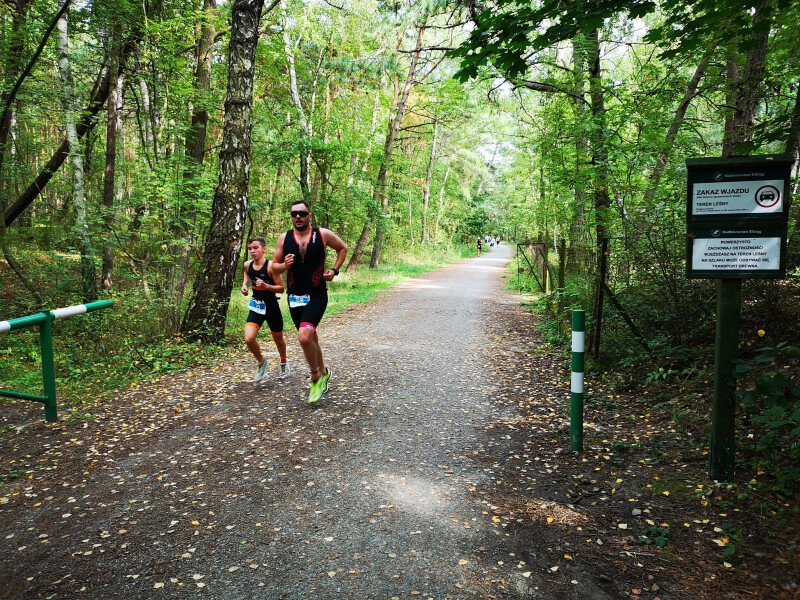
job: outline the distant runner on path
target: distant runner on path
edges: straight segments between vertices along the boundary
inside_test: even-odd
[[[309,403],[316,403],[327,390],[331,375],[330,369],[325,366],[316,328],[324,315],[328,300],[326,282],[331,281],[338,274],[347,254],[347,248],[343,241],[329,229],[311,226],[311,211],[307,202],[302,200],[292,204],[290,212],[293,228],[281,235],[278,241],[272,267],[277,275],[287,272],[288,301],[292,319],[298,331],[298,339],[310,369]],[[325,270],[326,247],[332,248],[337,254],[334,266]]]
[[[266,246],[265,238],[258,237],[248,240],[247,248],[252,260],[245,262],[243,281],[241,292],[244,296],[248,296],[248,287],[252,285],[253,295],[248,305],[249,312],[244,332],[244,342],[259,364],[254,379],[255,383],[265,378],[270,360],[262,354],[260,346],[256,338],[264,322],[267,322],[280,357],[280,379],[286,378],[290,373],[287,357],[286,345],[283,335],[283,320],[279,305],[275,294],[284,292],[282,280],[274,272],[269,260],[264,257]]]

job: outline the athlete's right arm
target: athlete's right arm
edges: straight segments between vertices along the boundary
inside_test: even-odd
[[[276,250],[273,258],[272,265],[274,273],[279,276],[288,270],[292,263],[294,258],[291,254],[287,256],[284,255],[284,242],[286,233],[283,233],[279,238],[276,246]]]
[[[275,272],[274,266],[275,262],[271,262],[268,266],[268,273],[273,280],[278,282],[273,285],[268,285],[267,290],[277,294],[285,292],[282,278],[277,274]]]
[[[248,273],[249,266],[251,261],[246,261],[244,267],[244,272],[243,283],[241,288],[241,292],[244,296],[248,296],[248,284],[250,283],[250,279]]]

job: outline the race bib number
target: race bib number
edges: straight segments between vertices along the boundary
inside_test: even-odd
[[[249,310],[253,312],[261,315],[265,315],[266,311],[266,306],[265,302],[252,298],[248,305]]]
[[[310,295],[292,295],[290,294],[288,298],[290,308],[295,308],[305,306],[310,303]]]

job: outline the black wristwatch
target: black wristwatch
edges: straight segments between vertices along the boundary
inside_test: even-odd
[[[338,276],[339,274],[339,269],[335,267],[332,267],[331,269],[334,273],[335,276]]]

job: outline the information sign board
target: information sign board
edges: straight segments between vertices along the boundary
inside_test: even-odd
[[[747,278],[783,278],[785,274],[786,236],[788,218],[791,159],[785,155],[769,155],[725,158],[700,158],[687,160],[687,277],[692,278],[742,279]]]
[[[768,228],[733,229],[719,228],[696,228],[690,233],[688,253],[691,261],[689,271],[689,278],[782,278],[785,274],[785,229],[778,227]]]
[[[713,396],[712,403],[709,476],[714,479],[727,480],[733,477],[735,465],[735,420],[736,390],[734,366],[740,335],[742,279],[763,278],[781,278],[785,277],[786,245],[790,187],[789,180],[793,160],[786,155],[690,159],[686,161],[687,169],[687,278],[719,278],[718,284]]]
[[[788,203],[785,197],[789,184],[791,160],[783,155],[739,157],[725,159],[713,158],[690,159],[686,160],[688,177],[687,196],[687,220],[734,220],[747,216],[765,218],[788,217]]]

